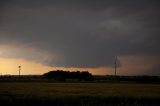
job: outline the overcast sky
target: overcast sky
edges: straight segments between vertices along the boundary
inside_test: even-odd
[[[160,75],[160,0],[0,0],[0,44],[2,49],[0,53],[2,58],[20,58],[41,63],[50,66],[66,67],[87,68],[108,67],[113,67],[114,63],[114,56],[118,56],[119,62],[119,67],[123,68],[126,64],[130,64],[130,69],[134,69],[140,65],[144,65],[149,64],[151,69],[144,69],[146,73],[144,74],[151,74]],[[141,71],[141,68],[136,70]]]

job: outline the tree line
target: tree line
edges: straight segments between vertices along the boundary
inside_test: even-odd
[[[60,81],[65,81],[67,79],[76,79],[82,81],[80,80],[89,81],[93,81],[94,80],[94,76],[90,73],[87,71],[81,71],[83,72],[77,71],[72,71],[74,72],[59,70],[54,70],[56,71],[51,71],[44,74],[43,73],[43,78],[44,78]]]

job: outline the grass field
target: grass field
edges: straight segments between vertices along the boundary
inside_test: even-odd
[[[129,83],[0,83],[0,104],[10,104],[15,105],[19,104],[28,105],[34,104],[45,105],[64,106],[71,106],[69,105],[78,106],[98,106],[115,105],[124,106],[122,105],[135,106],[139,106],[144,105],[148,106],[152,105],[155,106],[159,106],[160,104],[160,84],[149,84]]]

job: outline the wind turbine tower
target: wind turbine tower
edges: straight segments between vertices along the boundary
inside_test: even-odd
[[[19,70],[18,69],[19,73],[19,79],[20,77],[21,66],[18,66]]]

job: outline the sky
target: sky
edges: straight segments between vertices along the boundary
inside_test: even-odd
[[[160,75],[160,5],[160,0],[1,0],[0,3],[0,74],[18,74],[18,66],[22,65],[22,74],[42,74],[51,70],[61,69],[74,71],[78,70],[83,71],[87,71],[97,75],[114,75],[114,66],[115,56],[118,56],[117,73],[119,75]]]

